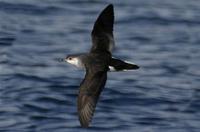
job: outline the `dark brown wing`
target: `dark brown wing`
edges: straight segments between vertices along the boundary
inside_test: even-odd
[[[95,109],[99,96],[101,92],[105,85],[107,77],[107,71],[101,71],[93,73],[88,71],[86,71],[86,75],[84,80],[83,80],[81,84],[79,93],[78,98],[78,111],[80,123],[82,127],[88,127],[90,122],[91,122]]]
[[[92,32],[92,40],[93,46],[92,44],[91,52],[100,51],[107,51],[111,52],[114,46],[113,29],[114,17],[114,13],[113,6],[114,5],[110,4],[103,10],[97,19],[94,25]]]

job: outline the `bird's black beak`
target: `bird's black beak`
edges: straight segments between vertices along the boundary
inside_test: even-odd
[[[58,58],[59,63],[60,62],[64,62],[66,60],[62,58]]]

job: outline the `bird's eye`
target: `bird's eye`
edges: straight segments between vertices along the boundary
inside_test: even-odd
[[[71,56],[70,58],[69,56],[69,60],[72,60]]]

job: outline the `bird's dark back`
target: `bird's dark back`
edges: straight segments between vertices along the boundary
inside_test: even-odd
[[[93,53],[89,53],[85,59],[86,65],[85,63],[86,69],[87,70],[90,72],[106,71],[108,71],[108,67],[111,59],[111,54],[108,52],[91,52]]]

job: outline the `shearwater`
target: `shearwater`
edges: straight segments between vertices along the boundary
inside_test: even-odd
[[[121,71],[134,70],[139,68],[139,66],[135,64],[112,57],[112,50],[114,46],[113,28],[114,18],[114,12],[113,5],[109,4],[100,14],[95,23],[91,34],[92,38],[92,46],[89,52],[90,53],[85,53],[70,55],[69,55],[63,60],[78,67],[85,69],[86,71],[85,77],[81,83],[77,102],[78,108],[78,110],[79,120],[82,127],[88,127],[92,119],[99,96],[105,85],[107,78],[107,72],[110,71]]]

